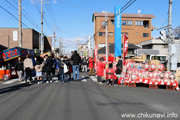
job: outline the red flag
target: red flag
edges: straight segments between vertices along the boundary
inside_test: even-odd
[[[125,61],[124,61],[126,54],[127,56],[128,48],[128,40],[126,39],[128,39],[126,35],[124,35],[124,44],[123,48],[124,46],[123,55],[123,63],[125,66]]]

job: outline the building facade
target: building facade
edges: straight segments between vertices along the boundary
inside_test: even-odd
[[[87,58],[89,54],[88,51],[89,51],[88,48],[88,44],[78,44],[78,52],[81,57],[86,57]]]
[[[19,47],[19,37],[18,39],[19,33],[18,28],[0,28],[0,45],[5,46],[7,48]],[[22,31],[22,48],[31,49],[39,49],[40,44],[39,40],[40,42],[40,35],[42,35],[33,29],[31,29],[23,28]],[[44,52],[49,51],[51,51],[52,39],[52,37],[48,37],[44,36]]]
[[[138,44],[143,41],[145,41],[151,39],[151,32],[153,29],[152,25],[151,24],[151,19],[156,17],[154,15],[146,14],[122,14],[122,22],[121,20],[122,28],[122,34],[126,34],[128,37],[128,39],[129,43]],[[92,20],[94,23],[94,39],[95,45],[98,45],[98,48],[101,48],[105,46],[106,44],[106,38],[105,19],[105,15],[109,16],[108,17],[108,23],[107,27],[108,35],[108,42],[111,43],[109,44],[114,43],[114,13],[94,13],[93,16]]]

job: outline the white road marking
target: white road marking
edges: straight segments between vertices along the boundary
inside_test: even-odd
[[[8,80],[8,81],[1,83],[4,84],[10,84],[15,82],[19,80],[20,79],[14,79],[12,80]]]
[[[97,82],[97,78],[94,76],[90,76],[91,79],[95,82]]]
[[[83,75],[81,78],[80,76],[80,80],[83,82],[87,82],[87,81]]]

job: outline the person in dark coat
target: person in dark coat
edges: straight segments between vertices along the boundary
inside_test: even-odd
[[[15,68],[17,71],[18,76],[19,78],[19,82],[21,82],[23,78],[22,75],[23,77],[23,69],[24,67],[21,57],[18,57],[18,61],[15,66]]]
[[[46,81],[47,83],[52,82],[51,71],[52,71],[53,59],[51,58],[47,55],[45,55],[45,58],[46,60],[44,64],[45,68],[46,76]],[[50,78],[50,79],[49,80],[49,78]]]
[[[71,59],[73,62],[72,69],[73,67],[73,73],[74,81],[80,80],[79,79],[79,64],[81,63],[81,59],[79,55],[76,50],[75,50],[72,56],[71,55]],[[77,76],[76,78],[76,74],[77,72]]]
[[[117,65],[116,63],[116,67],[117,69],[116,74],[121,74],[123,65],[122,61],[121,56],[117,57],[119,58],[118,61]]]

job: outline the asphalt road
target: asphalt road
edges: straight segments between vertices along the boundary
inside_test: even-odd
[[[132,120],[140,119],[144,120],[153,115],[156,114],[156,118],[150,118],[154,120],[165,120],[167,116],[166,117],[158,118],[157,119],[157,114],[164,115],[169,115],[167,119],[175,119],[179,114],[179,118],[176,118],[176,120],[180,120],[180,91],[168,91],[164,89],[159,89],[155,90],[143,87],[130,88],[125,86],[108,87],[104,85],[99,85],[87,76],[89,75],[81,72],[81,76],[86,76],[81,82],[69,82],[62,84],[58,82],[50,83],[26,85],[24,84],[18,84],[17,82],[10,84],[4,84],[0,83],[0,120],[129,120],[134,119]],[[123,114],[132,114],[136,116],[129,118],[123,118]]]

